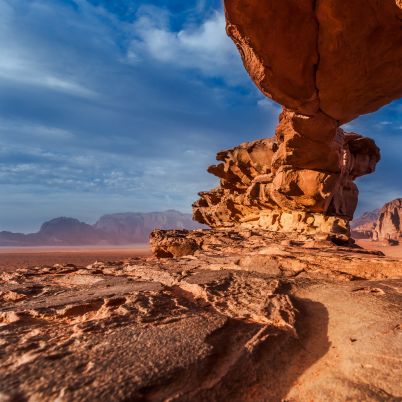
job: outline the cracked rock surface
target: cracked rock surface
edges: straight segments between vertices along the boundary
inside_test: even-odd
[[[330,243],[287,239],[283,234],[258,231],[174,231],[155,231],[151,239],[155,253],[169,258],[135,258],[114,262],[97,262],[85,267],[70,264],[24,268],[11,272],[3,272],[0,277],[0,401],[224,401],[292,401],[395,400],[402,397],[401,376],[402,336],[401,323],[402,261],[383,257],[380,253],[334,246]]]

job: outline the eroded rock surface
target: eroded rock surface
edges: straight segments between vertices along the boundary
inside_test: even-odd
[[[324,118],[318,120],[328,122],[327,133],[322,142],[313,138],[317,131],[317,121],[311,121],[286,110],[281,116],[276,137],[242,144],[234,149],[219,152],[216,159],[222,162],[215,166],[210,166],[208,171],[220,178],[220,186],[212,191],[200,193],[201,199],[193,205],[193,215],[196,220],[215,228],[232,227],[256,227],[276,231],[323,235],[342,241],[349,241],[349,220],[353,218],[358,199],[358,190],[354,182],[356,178],[372,172],[380,158],[379,150],[371,139],[352,133],[347,133],[333,125]],[[302,146],[307,140],[308,152]]]
[[[261,265],[262,272],[285,278],[296,277],[313,276],[318,279],[329,278],[347,280],[397,278],[402,278],[402,260],[384,257],[383,253],[376,251],[369,251],[356,246],[352,247],[336,246],[329,240],[318,240],[315,235],[306,235],[302,242],[298,233],[282,233],[259,229],[230,229],[183,231],[172,230],[168,231],[156,230],[151,235],[151,244],[154,255],[163,258],[178,258],[187,256],[194,256],[205,261],[210,269],[223,265],[235,270],[258,270]],[[189,252],[188,242],[193,250]]]
[[[342,123],[352,120],[362,114],[369,113],[402,96],[402,8],[400,0],[355,0],[346,2],[335,0],[266,1],[252,0],[225,0],[225,9],[227,21],[227,31],[238,47],[242,56],[245,67],[254,81],[263,93],[289,109],[306,116],[313,116],[321,111],[334,121]]]
[[[154,232],[152,240],[155,252],[180,258],[135,258],[117,262],[97,262],[86,267],[62,265],[25,268],[0,274],[0,395],[2,401],[125,401],[129,400],[148,401],[280,401],[342,401],[348,398],[371,401],[396,400],[402,396],[400,359],[401,350],[402,262],[356,248],[334,247],[332,243],[290,240],[287,235],[267,231],[239,230]]]

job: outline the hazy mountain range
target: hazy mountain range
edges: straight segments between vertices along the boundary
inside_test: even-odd
[[[172,210],[163,212],[141,213],[120,213],[102,216],[94,225],[87,224],[76,219],[64,217],[57,218],[44,223],[38,232],[29,234],[15,233],[4,231],[0,232],[0,246],[16,247],[27,246],[61,246],[106,245],[122,245],[148,242],[149,235],[152,230],[157,228],[162,229],[193,229],[205,227],[192,220],[191,214],[187,214]]]
[[[93,226],[73,218],[59,217],[43,223],[38,232],[27,234],[4,231],[0,232],[0,247],[47,246],[124,245],[148,242],[151,231],[155,229],[186,229],[190,230],[207,227],[192,220],[191,214],[182,213],[174,210],[170,210],[162,212],[141,213],[133,212],[112,214],[102,216]],[[365,213],[351,222],[353,238],[371,238],[374,225],[380,215],[380,209]]]

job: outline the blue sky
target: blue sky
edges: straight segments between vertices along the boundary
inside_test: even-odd
[[[242,66],[236,50],[224,32],[224,20],[219,0],[157,0],[151,1],[117,0],[0,0],[0,230],[27,231],[37,230],[42,221],[59,216],[72,216],[91,223],[103,213],[176,209],[189,213],[198,191],[211,189],[218,182],[206,172],[206,167],[213,162],[217,151],[243,142],[273,135],[280,107],[263,97],[250,81]],[[375,208],[392,198],[402,196],[401,160],[402,144],[402,102],[396,102],[376,113],[361,117],[348,125],[349,129],[375,138],[382,149],[383,159],[376,174],[358,180],[361,191],[360,210]]]

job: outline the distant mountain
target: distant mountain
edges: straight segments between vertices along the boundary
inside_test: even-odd
[[[39,232],[40,236],[48,242],[56,244],[70,244],[74,245],[81,244],[85,244],[88,240],[92,244],[107,242],[108,238],[108,234],[103,233],[92,226],[75,219],[62,217],[54,219],[43,224]]]
[[[148,241],[149,234],[156,228],[163,229],[184,229],[193,230],[204,226],[192,220],[191,214],[186,214],[173,210],[169,210],[164,212],[142,213],[122,213],[102,216],[95,224],[94,228],[108,234],[114,239],[114,244],[128,244]]]
[[[380,215],[380,208],[372,211],[366,212],[362,215],[351,222],[352,236],[356,239],[372,238],[372,231],[376,222]]]
[[[173,210],[163,212],[141,213],[121,213],[102,216],[93,226],[75,219],[63,217],[54,219],[44,223],[38,232],[29,234],[6,232],[7,231],[0,232],[0,246],[16,247],[27,246],[67,246],[90,245],[121,245],[148,242],[149,235],[152,230],[157,228],[162,229],[193,229],[205,227],[193,221],[190,214],[186,214]]]
[[[380,212],[379,217],[374,226],[372,236],[374,240],[383,241],[388,241],[392,244],[398,244],[402,237],[402,198],[398,198],[384,205]]]
[[[62,246],[85,245],[107,244],[111,243],[111,239],[108,234],[96,229],[91,225],[84,223],[72,218],[60,217],[44,223],[37,233],[26,234],[6,232],[0,232],[0,246],[14,246],[18,247],[23,246]]]
[[[380,209],[370,212],[365,213],[359,218],[352,222],[352,236],[356,239],[361,239],[363,238],[381,241],[387,241],[393,244],[397,244],[402,237],[402,198],[399,198],[387,203]]]

